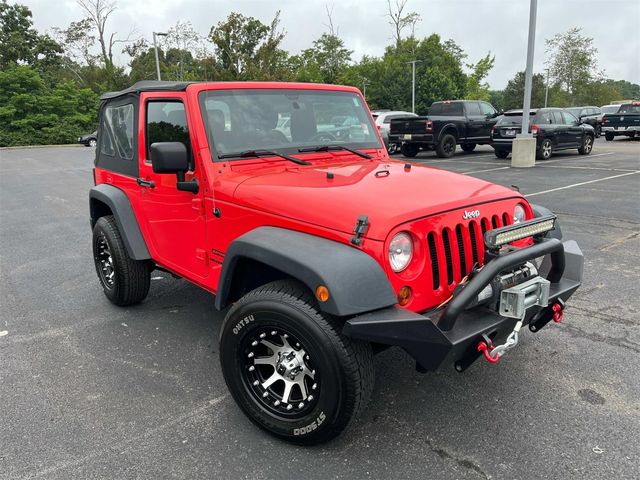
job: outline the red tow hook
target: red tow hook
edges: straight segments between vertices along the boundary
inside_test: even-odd
[[[557,302],[552,305],[552,310],[553,314],[552,318],[555,323],[559,323],[562,322],[563,318],[563,306],[559,303]]]
[[[477,351],[483,353],[486,360],[491,363],[494,364],[498,362],[500,358],[500,355],[497,355],[494,357],[491,356],[491,351],[495,350],[490,340],[488,345],[485,340],[481,340],[477,346]]]

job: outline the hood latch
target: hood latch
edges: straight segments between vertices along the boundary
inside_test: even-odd
[[[352,245],[360,246],[362,242],[362,235],[364,235],[368,228],[369,224],[367,215],[360,215],[358,218],[354,228],[354,235],[351,240]]]

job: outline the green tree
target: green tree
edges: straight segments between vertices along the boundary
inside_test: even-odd
[[[213,43],[219,66],[218,73],[223,80],[249,80],[277,78],[286,66],[288,55],[279,47],[284,37],[284,32],[279,30],[279,12],[277,12],[271,24],[266,25],[257,19],[233,12],[223,21],[211,28],[209,39]]]
[[[564,33],[558,34],[552,38],[546,40],[546,52],[549,58],[547,62],[552,83],[557,83],[568,92],[571,97],[575,96],[584,85],[590,82],[600,80],[603,75],[597,65],[597,49],[593,43],[593,38],[581,35],[581,28],[573,28]]]
[[[513,79],[508,82],[506,87],[503,92],[502,97],[502,104],[501,106],[504,110],[522,108],[523,106],[525,76],[524,72],[518,72]],[[531,104],[532,108],[544,107],[545,89],[545,77],[541,74],[533,74],[532,81]],[[560,106],[555,104],[549,99],[549,105]]]
[[[299,56],[292,57],[290,61],[297,80],[307,82],[336,83],[351,61],[351,56],[352,52],[345,47],[343,41],[336,35],[328,33],[324,33],[317,39],[313,43],[312,47],[303,51]]]
[[[492,57],[490,53],[481,59],[475,64],[469,64],[466,66],[473,71],[467,76],[465,99],[489,100],[490,96],[490,88],[488,83],[484,82],[490,70],[493,68],[495,60],[495,56]]]
[[[623,80],[616,80],[607,79],[604,83],[609,86],[613,88],[619,92],[619,98],[614,99],[610,101],[626,99],[627,100],[640,100],[640,85],[636,84]]]

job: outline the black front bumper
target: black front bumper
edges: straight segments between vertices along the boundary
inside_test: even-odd
[[[580,249],[575,241],[562,242],[552,238],[546,238],[538,244],[499,256],[492,260],[458,292],[446,307],[419,314],[397,306],[387,308],[354,317],[346,322],[343,330],[345,334],[355,339],[381,344],[401,347],[414,357],[421,369],[434,370],[452,363],[461,372],[481,355],[477,348],[478,343],[487,337],[495,342],[505,338],[513,329],[518,320],[501,316],[495,311],[486,307],[469,308],[481,290],[498,274],[525,261],[545,256],[539,273],[551,282],[548,305],[544,307],[537,306],[527,309],[524,321],[531,331],[537,332],[547,324],[553,316],[552,305],[560,301],[562,305],[581,286],[584,258]]]

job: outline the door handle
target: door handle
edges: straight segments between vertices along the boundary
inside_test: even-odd
[[[139,186],[151,188],[155,188],[155,181],[145,180],[141,178],[137,178],[136,181]]]

